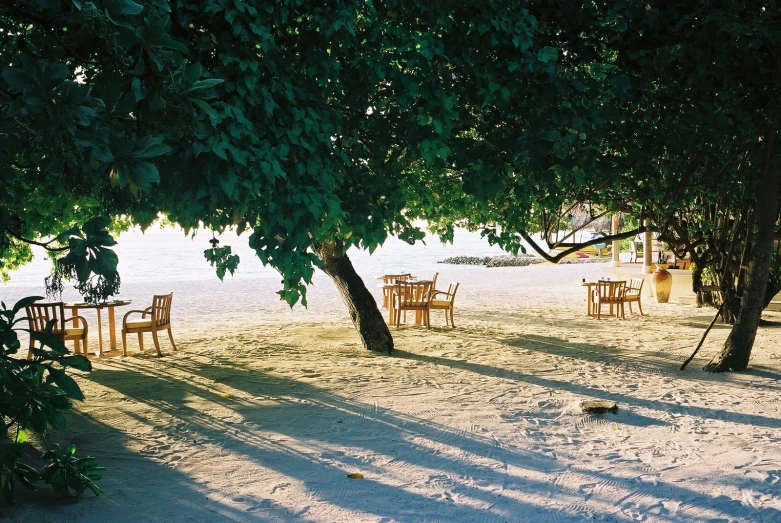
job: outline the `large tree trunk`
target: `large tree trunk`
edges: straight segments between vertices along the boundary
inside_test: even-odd
[[[773,137],[767,137],[765,164],[762,176],[757,184],[755,208],[756,212],[755,231],[749,258],[747,281],[738,316],[721,352],[712,362],[705,366],[705,370],[717,372],[743,370],[747,367],[764,305],[771,260],[773,254],[775,225],[778,210],[779,168],[779,160]]]
[[[317,255],[323,263],[322,270],[333,279],[348,309],[352,320],[360,336],[364,347],[370,350],[390,354],[393,349],[393,339],[387,326],[377,306],[375,299],[366,287],[360,276],[356,272],[349,258],[343,251],[343,246],[341,242],[326,242],[314,250]]]

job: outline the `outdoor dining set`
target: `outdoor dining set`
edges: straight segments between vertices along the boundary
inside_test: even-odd
[[[402,312],[406,321],[406,312],[415,312],[415,324],[422,324],[430,329],[430,310],[443,310],[446,326],[454,327],[454,301],[459,283],[449,283],[447,291],[435,289],[438,275],[436,271],[431,280],[419,279],[410,273],[388,274],[378,277],[382,282],[382,307],[388,309],[389,317],[388,325],[399,327],[402,323]]]
[[[130,305],[133,301],[116,299],[104,301],[67,303],[61,302],[35,302],[25,307],[30,332],[45,332],[50,325],[50,334],[62,342],[74,341],[74,352],[89,357],[90,353],[88,349],[89,325],[86,318],[78,313],[83,310],[94,309],[96,313],[98,340],[97,356],[102,356],[104,352],[101,311],[106,309],[108,317],[109,351],[116,350],[115,308]],[[143,333],[151,333],[157,354],[162,356],[158,334],[161,331],[166,331],[172,346],[176,349],[171,330],[171,313],[172,293],[165,295],[154,295],[151,306],[143,310],[132,310],[123,315],[121,332],[123,348],[123,355],[127,356],[127,334],[137,334],[140,351],[144,350]],[[30,343],[30,354],[32,355],[35,340],[31,336]],[[66,317],[65,309],[70,309],[72,316]]]
[[[597,281],[582,281],[581,285],[587,288],[587,314],[591,317],[601,318],[603,305],[609,306],[609,315],[614,315],[618,318],[625,319],[625,304],[629,305],[630,314],[633,313],[632,308],[633,303],[637,304],[640,314],[643,315],[641,304],[641,293],[644,280],[640,278],[633,278],[628,281],[613,281],[601,279]]]

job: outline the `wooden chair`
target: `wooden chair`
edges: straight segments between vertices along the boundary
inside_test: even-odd
[[[642,250],[638,251],[637,244],[634,240],[630,240],[630,263],[636,263],[638,259],[638,257],[643,255],[643,251]]]
[[[443,310],[446,324],[446,326],[450,325],[453,329],[455,327],[453,318],[454,302],[459,283],[450,283],[447,292],[434,290],[429,304],[429,309],[439,310]]]
[[[384,286],[395,284],[401,281],[408,281],[412,278],[412,274],[406,273],[404,274],[391,274],[382,276],[383,288],[383,308],[388,308],[389,302],[393,289]]]
[[[77,315],[67,318],[65,316],[65,311],[63,302],[54,302],[50,303],[34,303],[26,307],[26,312],[30,331],[44,332],[47,324],[52,320],[57,320],[52,327],[51,335],[57,338],[64,343],[66,341],[79,341],[83,343],[83,349],[84,355],[88,357],[87,345],[88,333],[88,325],[85,318]],[[80,322],[82,327],[67,327],[65,322],[76,321]],[[34,341],[31,337],[29,345],[28,359],[32,358],[32,350],[34,347]]]
[[[395,317],[395,322],[398,329],[400,324],[402,312],[411,311],[419,312],[423,321],[427,328],[430,328],[430,323],[429,304],[433,288],[432,282],[399,282],[393,290],[392,298],[394,301]]]
[[[625,289],[623,302],[629,304],[630,313],[633,314],[632,303],[637,303],[641,316],[644,315],[641,305],[641,293],[644,280],[643,278],[632,278]]]
[[[132,310],[125,314],[123,318],[122,334],[123,350],[124,355],[127,356],[127,334],[138,334],[139,346],[142,353],[144,349],[143,342],[143,333],[147,332],[151,332],[158,356],[162,356],[160,349],[158,334],[159,331],[166,330],[173,349],[176,350],[176,346],[173,339],[172,335],[170,322],[171,314],[172,293],[165,295],[154,295],[152,306],[144,310]],[[141,313],[142,319],[129,321],[128,318],[133,313]],[[147,314],[150,314],[150,319],[145,319]]]
[[[599,281],[595,290],[593,298],[594,305],[597,309],[597,318],[601,319],[601,309],[603,304],[610,304],[610,314],[613,315],[613,306],[616,305],[616,317],[624,318],[624,306],[623,308],[626,281]]]

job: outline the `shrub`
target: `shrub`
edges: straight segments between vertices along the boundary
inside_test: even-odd
[[[71,368],[83,371],[91,371],[91,362],[82,355],[71,355],[63,343],[51,333],[55,322],[51,321],[43,332],[34,332],[16,326],[28,318],[17,316],[26,306],[42,298],[30,297],[20,300],[10,310],[0,301],[0,413],[4,426],[4,439],[0,444],[0,488],[7,503],[13,504],[15,499],[15,486],[17,482],[33,490],[39,482],[50,485],[57,494],[65,496],[80,495],[88,488],[97,496],[103,492],[94,482],[100,479],[103,470],[92,457],[76,458],[74,444],[63,449],[55,443],[50,443],[46,437],[50,429],[62,430],[66,423],[64,412],[71,408],[73,399],[83,401],[84,397],[80,387],[66,372]],[[39,469],[23,462],[29,429],[38,434],[46,450],[42,457],[44,464]],[[40,348],[32,348],[30,360],[18,354],[21,348],[18,331],[28,332],[32,340],[39,342]]]

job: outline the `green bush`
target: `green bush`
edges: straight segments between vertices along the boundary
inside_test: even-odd
[[[10,309],[0,302],[0,413],[4,426],[4,438],[0,445],[0,488],[7,503],[14,504],[15,488],[17,482],[33,490],[39,482],[50,485],[57,494],[65,496],[80,495],[88,488],[99,496],[103,491],[93,482],[101,478],[103,468],[97,466],[93,457],[79,458],[75,456],[75,445],[70,445],[63,450],[58,444],[48,442],[47,435],[50,429],[62,430],[66,423],[64,412],[72,407],[71,399],[83,401],[84,397],[77,383],[66,372],[71,368],[86,372],[91,370],[91,362],[82,355],[71,355],[63,343],[51,334],[55,321],[51,321],[43,332],[33,332],[16,326],[28,318],[16,316],[28,305],[43,298],[29,297],[21,300]],[[42,457],[44,464],[39,469],[23,462],[29,429],[38,434],[46,450]],[[39,342],[40,348],[32,348],[32,358],[27,359],[24,351],[19,355],[21,347],[18,331],[28,332],[32,340]]]

